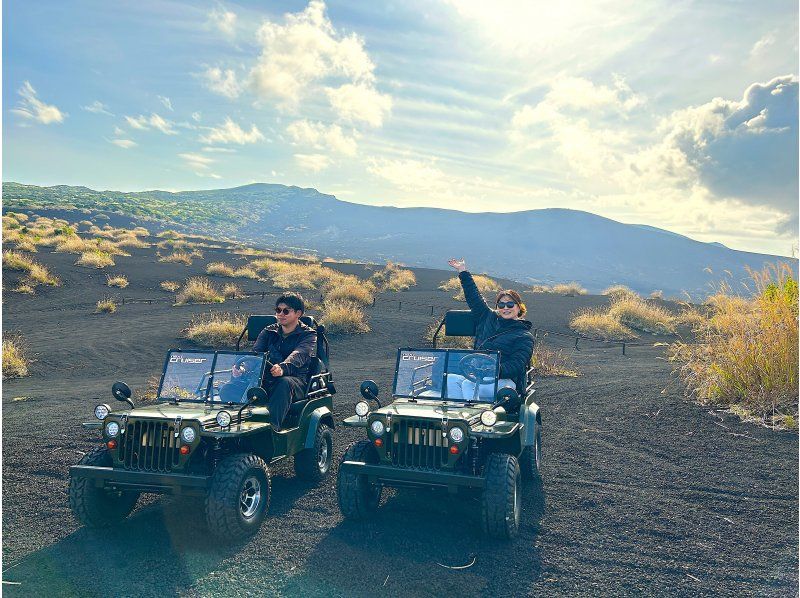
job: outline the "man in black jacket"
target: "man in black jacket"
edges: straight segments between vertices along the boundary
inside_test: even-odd
[[[279,430],[292,402],[303,397],[307,383],[312,360],[316,358],[317,338],[316,331],[299,321],[304,311],[304,300],[298,293],[289,292],[281,295],[276,301],[275,310],[278,323],[268,326],[259,334],[253,347],[254,351],[265,353],[267,360],[274,364],[266,375],[265,387],[269,395],[269,408],[271,421],[274,428]]]

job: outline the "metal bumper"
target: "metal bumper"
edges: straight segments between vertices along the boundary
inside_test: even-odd
[[[482,489],[485,484],[484,478],[447,472],[408,468],[400,468],[382,465],[377,465],[354,461],[343,461],[340,466],[340,472],[350,473],[358,475],[366,475],[371,483],[379,483],[390,486],[398,485],[403,486],[431,486],[442,487],[454,490],[461,488],[467,488]]]
[[[208,476],[171,473],[163,473],[118,469],[108,467],[81,465],[70,466],[70,477],[91,478],[96,486],[110,489],[131,490],[169,494],[204,494],[212,479]]]

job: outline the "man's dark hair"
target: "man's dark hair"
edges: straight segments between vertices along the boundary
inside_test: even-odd
[[[282,303],[288,307],[297,311],[305,312],[305,305],[304,300],[299,293],[292,292],[288,292],[279,296],[276,300],[275,307]]]

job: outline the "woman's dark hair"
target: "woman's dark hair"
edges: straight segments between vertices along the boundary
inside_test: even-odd
[[[282,303],[288,307],[297,311],[305,312],[305,307],[304,300],[299,293],[292,292],[288,292],[279,296],[276,300],[275,307]]]
[[[495,302],[496,307],[502,297],[506,296],[510,297],[519,307],[520,311],[519,315],[520,317],[524,316],[527,310],[525,305],[520,295],[517,291],[510,289],[505,289],[507,290],[502,290],[498,293]]]

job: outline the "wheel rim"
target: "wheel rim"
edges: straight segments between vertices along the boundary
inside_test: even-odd
[[[250,518],[255,515],[261,502],[261,485],[258,479],[254,477],[248,477],[245,481],[242,487],[242,491],[240,497],[240,509],[241,513],[244,518]]]
[[[325,472],[328,467],[329,457],[330,453],[327,439],[323,437],[323,442],[322,442],[318,452],[318,466],[321,472]]]
[[[521,497],[518,490],[518,478],[514,485],[514,516],[515,526],[518,527],[520,522],[521,502]]]

